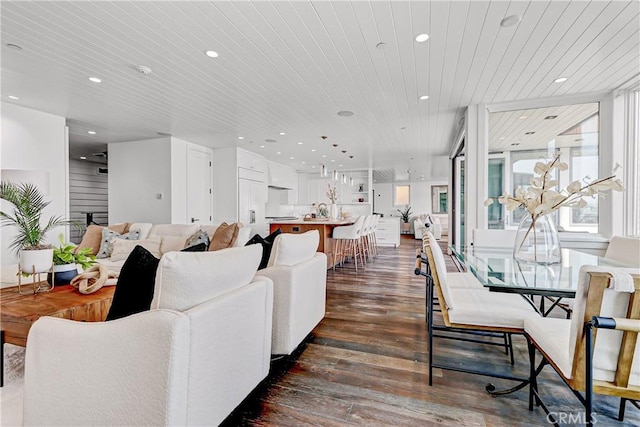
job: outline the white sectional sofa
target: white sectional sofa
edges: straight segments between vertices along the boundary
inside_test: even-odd
[[[139,231],[139,235],[138,240],[153,240],[159,244],[159,257],[166,253],[174,251],[178,251],[184,248],[186,240],[199,229],[205,230],[211,239],[220,223],[215,225],[179,224],[162,224],[140,223],[131,223],[128,232]],[[121,258],[113,260],[112,258],[99,258],[95,260],[101,264],[106,266],[110,271],[119,272],[125,260]],[[235,247],[244,246],[246,242],[250,239],[251,227],[244,226],[239,229],[238,236],[235,243]]]
[[[35,322],[29,333],[25,367],[24,408],[24,425],[218,425],[269,374],[273,305],[273,282],[266,277],[254,277],[261,258],[260,244],[211,252],[174,252],[163,255],[157,271],[152,310],[108,322],[82,322],[46,317]]]

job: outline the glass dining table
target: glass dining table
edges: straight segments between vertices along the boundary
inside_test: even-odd
[[[492,291],[554,297],[559,298],[574,298],[580,269],[584,265],[629,267],[625,264],[571,249],[562,249],[562,261],[558,264],[549,265],[521,262],[513,258],[512,248],[494,248],[475,246],[470,246],[459,248],[450,246],[451,251],[462,264],[486,287]]]

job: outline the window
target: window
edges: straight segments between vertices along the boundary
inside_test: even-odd
[[[560,152],[561,160],[569,165],[569,170],[559,172],[554,169],[553,179],[558,181],[558,189],[563,189],[574,180],[592,180],[599,177],[599,102],[583,104],[566,105],[525,110],[495,112],[489,114],[489,128],[488,195],[493,198],[503,192],[515,194],[517,188],[528,188],[534,175],[534,167],[537,161],[550,159],[556,152]],[[581,209],[565,207],[551,214],[555,223],[559,229],[567,231],[577,231],[598,232],[598,199],[586,197],[587,206]],[[512,212],[504,213],[503,206],[496,203],[488,208],[487,216],[489,228],[516,228],[525,214],[525,210],[520,208]]]
[[[398,206],[403,205],[410,205],[410,185],[395,185],[395,190],[394,205]]]

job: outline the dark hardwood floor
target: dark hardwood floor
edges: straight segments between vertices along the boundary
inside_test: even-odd
[[[271,374],[222,425],[327,426],[359,425],[422,426],[439,425],[462,426],[481,426],[548,425],[544,412],[538,407],[532,413],[527,410],[528,389],[498,398],[489,397],[483,388],[490,378],[449,371],[434,370],[433,386],[428,386],[424,278],[413,275],[415,250],[421,242],[404,235],[399,249],[381,248],[379,256],[356,274],[351,263],[328,273],[327,310],[325,318],[293,356],[272,362]],[[435,361],[527,376],[528,361],[524,337],[516,336],[514,340],[516,364],[512,367],[503,351],[497,347],[451,340],[436,340]],[[554,412],[579,413],[583,408],[550,367],[540,376],[540,390]],[[640,426],[640,411],[628,405],[626,421],[622,423],[616,421],[618,400],[597,396],[595,406],[599,426]],[[494,384],[499,388],[512,386],[513,382],[496,380]],[[455,264],[451,261],[447,268],[456,272]]]

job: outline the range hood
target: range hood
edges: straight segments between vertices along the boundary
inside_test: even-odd
[[[268,183],[268,188],[270,188],[278,190],[291,190],[294,188],[284,187],[280,185],[275,185],[270,183],[269,185]]]

